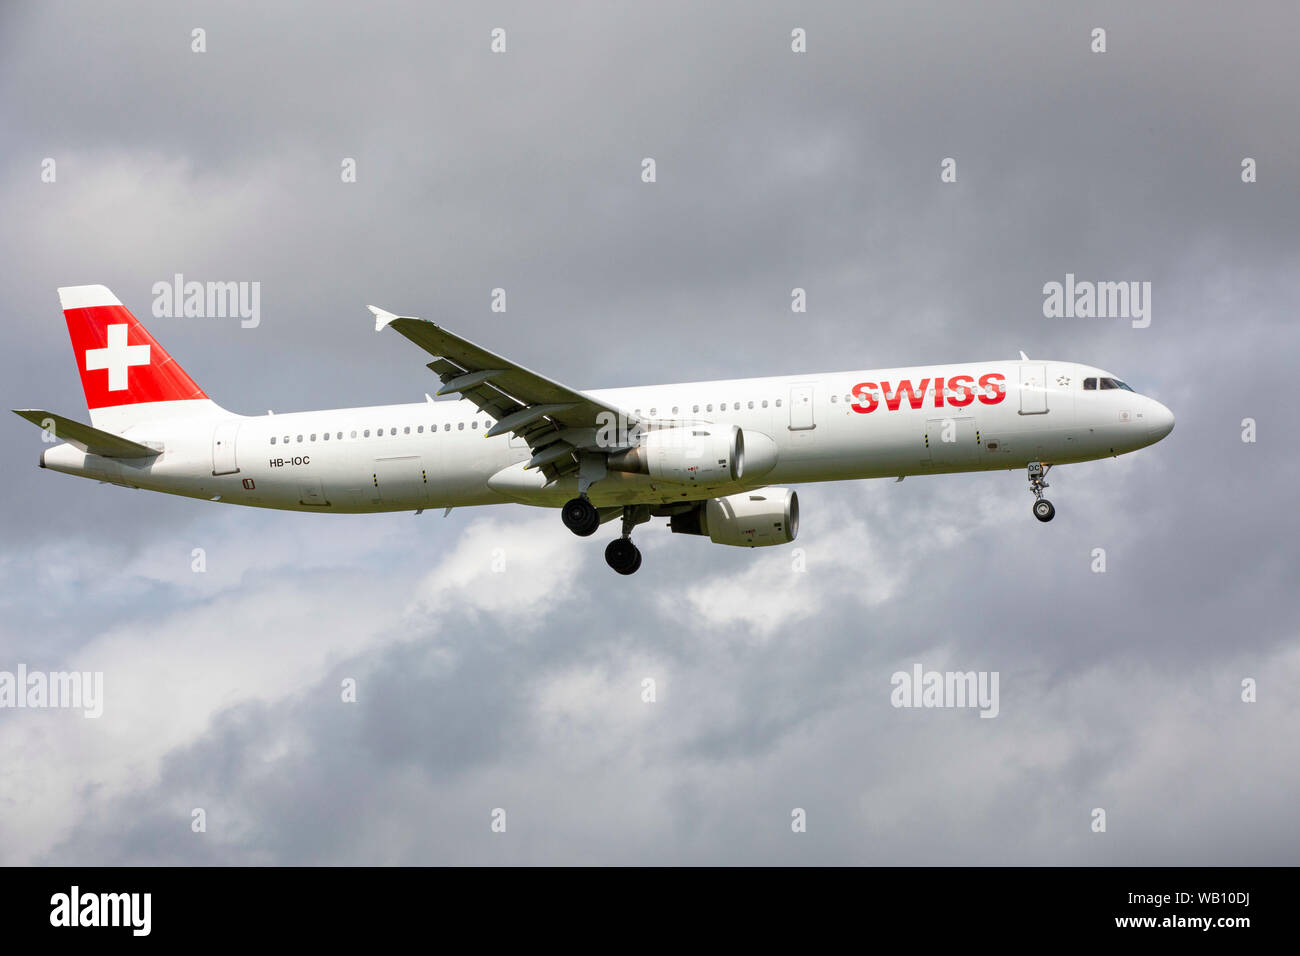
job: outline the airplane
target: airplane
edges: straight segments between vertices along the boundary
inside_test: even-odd
[[[460,400],[381,406],[246,416],[230,412],[213,402],[106,286],[88,285],[58,289],[89,412],[89,425],[44,410],[13,410],[48,432],[39,467],[127,487],[260,508],[325,513],[374,513],[510,503],[559,508],[564,526],[577,535],[590,536],[605,522],[621,517],[621,534],[606,546],[606,563],[619,574],[632,575],[642,564],[631,531],[654,517],[667,518],[671,531],[743,548],[794,542],[799,526],[799,497],[787,484],[1025,468],[1038,521],[1051,521],[1056,509],[1043,495],[1051,467],[1129,453],[1158,442],[1173,430],[1171,410],[1102,369],[1071,362],[1021,359],[590,390],[572,389],[483,348],[430,321],[370,307],[377,331],[393,329],[421,349],[440,385],[435,394]]]

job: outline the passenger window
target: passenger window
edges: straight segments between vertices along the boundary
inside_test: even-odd
[[[677,415],[679,411],[679,407],[674,405],[672,409],[672,413],[675,417]]]
[[[463,430],[464,428],[464,422],[459,422],[457,426],[458,430]]]
[[[830,401],[835,404],[838,400],[838,397],[835,393],[830,396]]]
[[[394,436],[398,433],[396,427],[392,427],[390,430],[390,435]]]
[[[371,430],[368,429],[364,430],[364,437],[370,437],[370,431]]]
[[[1094,376],[1089,378],[1085,378],[1083,382],[1083,390],[1097,390],[1097,380]]]
[[[326,441],[330,440],[330,434],[328,433],[323,433],[322,438]]]
[[[303,440],[303,435],[299,434],[297,437],[297,442],[301,443]]]
[[[310,439],[313,443],[316,439],[316,435],[317,434],[313,433],[310,435]]]
[[[768,401],[764,399],[761,403],[761,407],[763,408],[767,408],[768,406]]]
[[[478,426],[478,422],[479,421],[475,420],[471,422],[471,428],[475,430],[477,430]]]
[[[404,434],[409,435],[411,432],[409,424],[408,426],[405,426],[403,430]]]
[[[713,406],[711,403],[706,405],[706,411],[708,412],[712,412],[713,410]]]
[[[651,417],[655,417],[657,413],[657,409],[655,408],[651,408],[650,411],[650,415]]]
[[[291,440],[289,435],[285,435],[287,436],[284,436],[283,441],[287,445]]]
[[[276,438],[277,437],[273,436],[270,439],[270,444],[275,446],[276,442]]]
[[[693,413],[697,413],[700,411],[700,407],[698,404],[694,404],[696,405],[693,405]]]
[[[449,422],[444,424],[444,431],[449,431],[451,427],[450,423]]]
[[[354,440],[357,436],[357,432],[356,430],[352,430],[350,436]]]
[[[421,435],[424,431],[424,426],[420,424],[417,428],[417,433]]]
[[[782,400],[778,398],[778,399],[775,400],[775,406],[777,407],[781,407],[782,405]]]
[[[748,407],[751,411],[754,407],[754,402],[749,400],[748,405]]]

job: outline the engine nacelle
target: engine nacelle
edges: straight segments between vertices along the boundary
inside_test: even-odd
[[[797,493],[790,489],[777,487],[766,487],[752,491],[713,499],[701,503],[691,510],[670,517],[670,528],[675,533],[708,535],[713,543],[744,547],[772,546],[793,542],[798,534],[799,512]]]
[[[646,474],[655,479],[685,484],[719,484],[740,480],[744,471],[744,437],[741,429],[734,425],[701,425],[648,431],[641,445],[608,457],[607,466],[609,470],[628,473]]]

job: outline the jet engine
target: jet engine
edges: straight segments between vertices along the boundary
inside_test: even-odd
[[[790,489],[777,487],[766,487],[752,491],[713,499],[698,503],[693,509],[673,514],[670,519],[670,528],[675,533],[706,535],[715,543],[743,547],[755,547],[785,544],[794,541],[798,533],[799,511],[797,493]]]
[[[734,425],[700,425],[652,430],[647,433],[642,443],[626,451],[608,456],[607,466],[609,470],[626,473],[645,474],[657,479],[684,484],[719,484],[740,480],[744,470],[744,437],[741,429]]]

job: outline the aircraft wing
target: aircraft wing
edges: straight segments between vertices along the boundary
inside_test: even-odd
[[[598,430],[614,421],[630,431],[637,422],[630,413],[556,382],[482,348],[426,319],[395,315],[371,305],[377,332],[389,326],[436,358],[427,365],[443,383],[437,395],[458,393],[494,420],[486,434],[487,438],[509,432],[523,437],[534,454],[527,467],[540,468],[550,481],[579,469],[575,451],[595,447]]]

